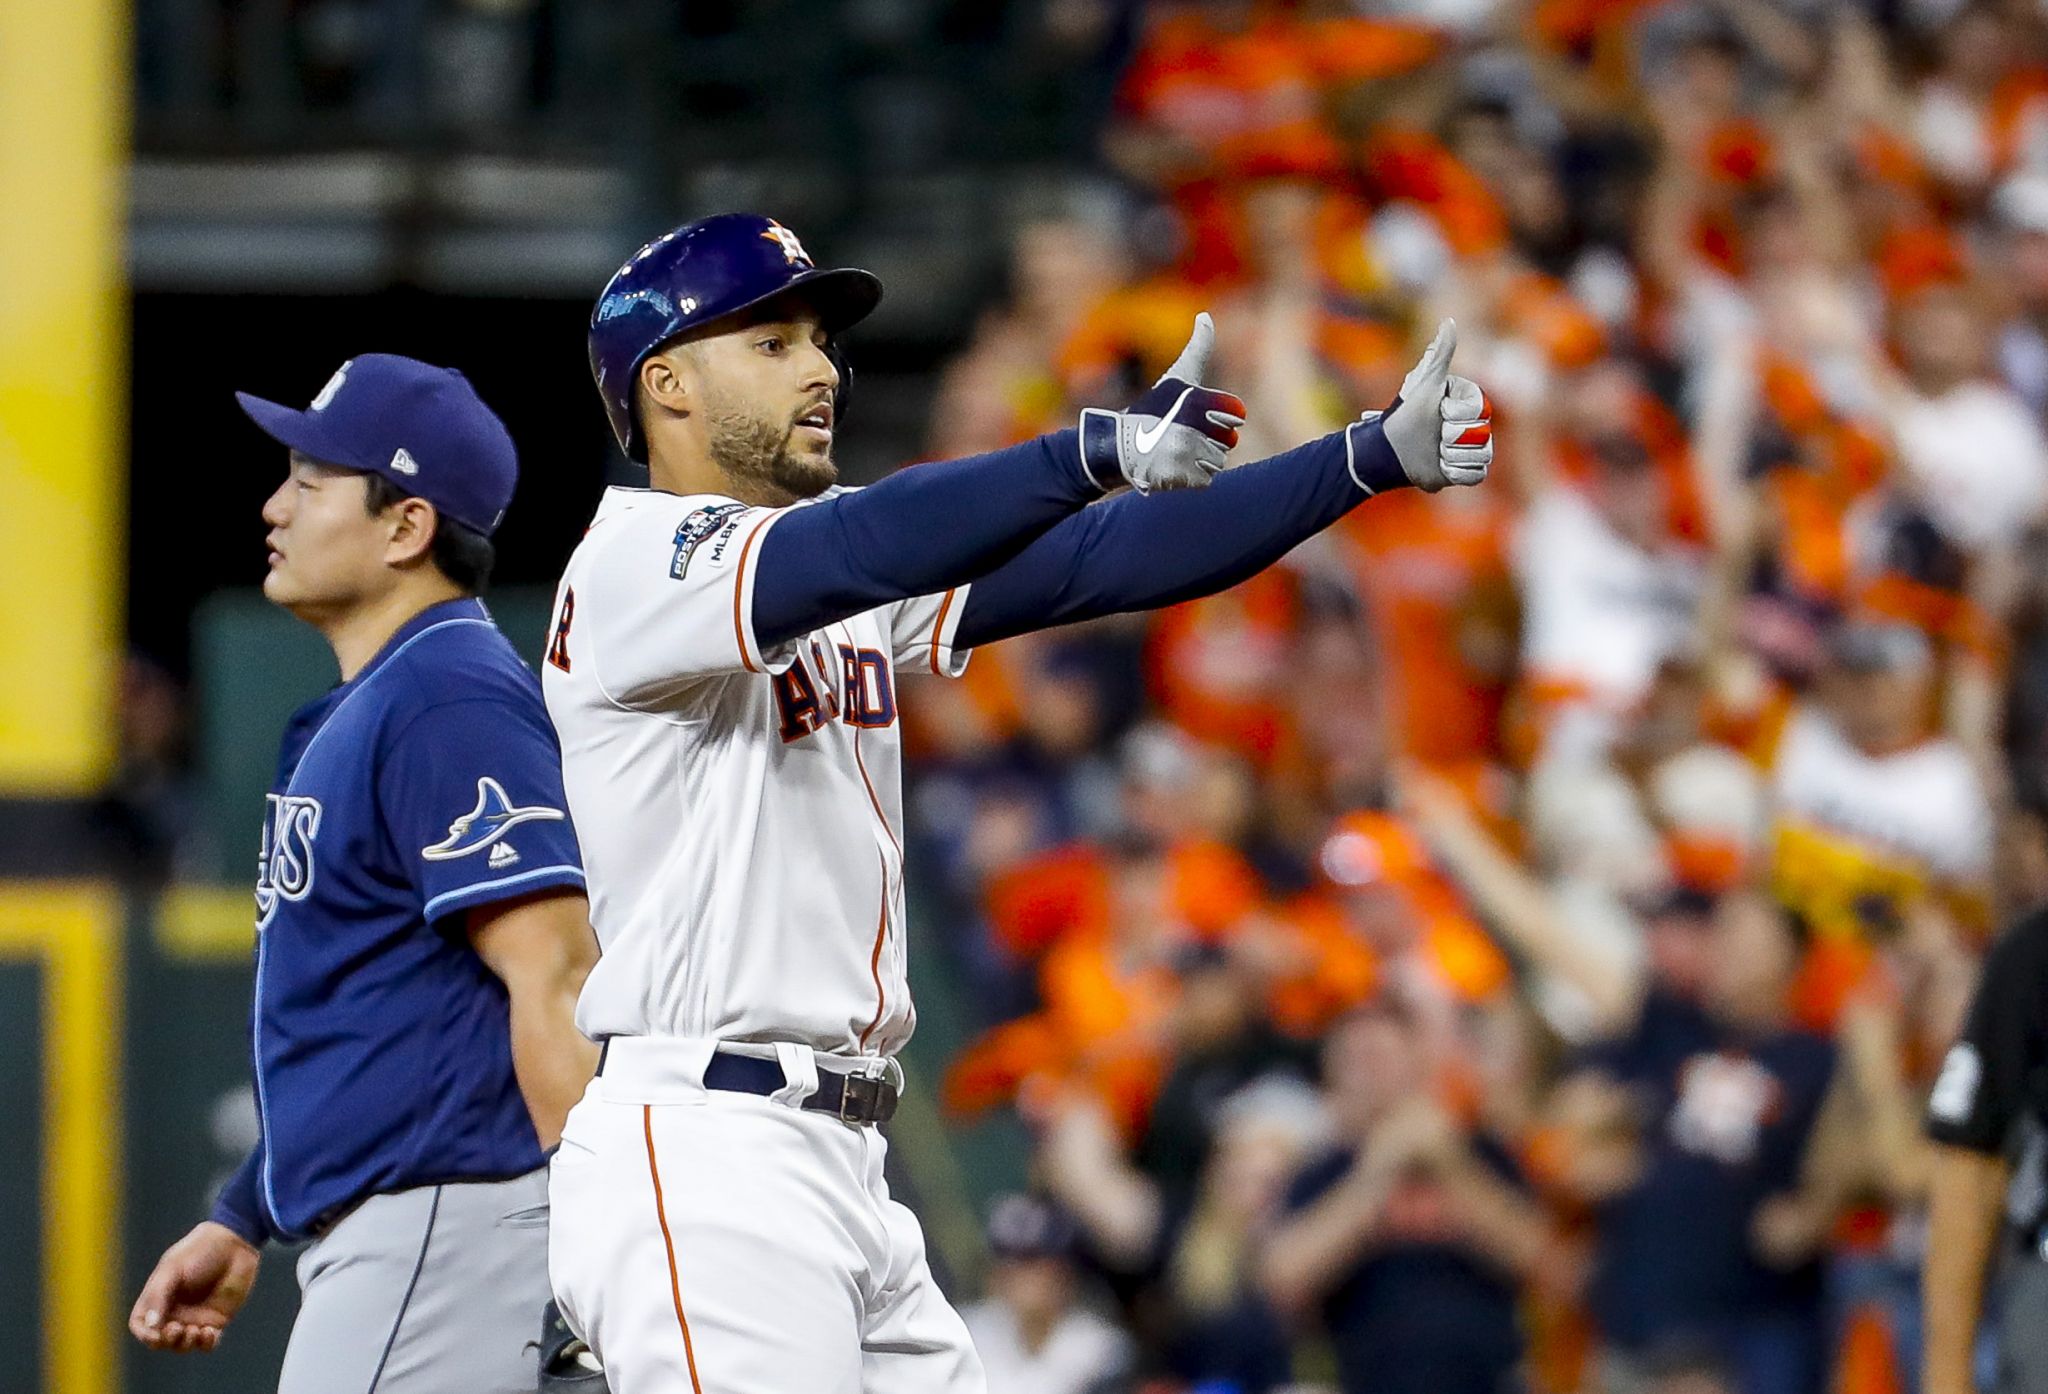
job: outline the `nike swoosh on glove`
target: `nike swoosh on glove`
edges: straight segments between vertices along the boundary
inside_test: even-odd
[[[1140,493],[1203,486],[1227,466],[1227,454],[1238,443],[1238,429],[1246,420],[1246,406],[1237,396],[1201,385],[1214,340],[1214,323],[1206,312],[1197,316],[1190,340],[1168,371],[1133,405],[1121,413],[1098,409],[1084,410],[1081,420],[1081,450],[1084,468],[1105,492],[1126,481]]]
[[[1468,486],[1483,483],[1493,458],[1490,403],[1475,382],[1448,372],[1457,341],[1455,322],[1445,319],[1422,358],[1404,379],[1400,393],[1382,419],[1382,429],[1410,483],[1431,494],[1449,486]]]

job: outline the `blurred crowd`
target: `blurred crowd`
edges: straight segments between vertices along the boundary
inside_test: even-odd
[[[942,381],[927,453],[947,457],[1023,438],[1151,381],[1206,307],[1219,324],[1214,382],[1252,403],[1241,459],[1283,452],[1386,402],[1441,316],[1458,320],[1458,364],[1495,402],[1499,460],[1483,489],[1378,497],[1278,568],[1229,593],[1158,614],[1004,643],[908,706],[923,910],[981,1018],[943,1083],[955,1118],[1014,1110],[1033,1138],[1029,1190],[996,1208],[990,1296],[971,1313],[997,1394],[1124,1390],[1903,1394],[1917,1389],[1927,1164],[1922,1101],[1997,927],[2048,893],[2048,571],[2041,566],[2048,463],[2048,10],[2027,0],[1160,0],[1146,7],[1100,151],[1120,198],[1053,210],[1016,228],[1008,283]]]

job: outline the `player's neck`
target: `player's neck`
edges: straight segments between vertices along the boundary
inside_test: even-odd
[[[431,606],[465,595],[436,571],[414,577],[379,596],[330,615],[305,618],[321,631],[334,651],[344,683],[353,679],[407,622]]]
[[[706,455],[660,452],[650,454],[650,486],[655,490],[684,496],[706,494],[728,497],[750,505],[774,508],[785,507],[797,501],[794,495],[766,481],[736,479]]]

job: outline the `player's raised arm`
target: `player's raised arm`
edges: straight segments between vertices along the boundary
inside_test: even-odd
[[[1483,482],[1493,457],[1489,405],[1475,383],[1449,373],[1456,342],[1455,326],[1447,320],[1408,377],[1391,408],[1289,452],[1232,470],[1203,491],[1150,500],[1121,499],[1091,508],[1047,531],[1008,563],[973,583],[953,641],[962,650],[1022,633],[1113,613],[1156,608],[1226,589],[1254,575],[1376,493],[1411,485],[1428,491]]]
[[[882,292],[876,277],[855,268],[818,269],[790,230],[759,216],[732,213],[689,224],[646,246],[615,275],[594,308],[589,339],[592,368],[621,448],[649,466],[650,491],[610,490],[559,595],[550,660],[566,673],[581,659],[608,699],[631,706],[658,704],[692,681],[723,672],[781,670],[793,640],[871,609],[964,585],[1003,564],[1048,529],[1125,483],[1142,493],[1197,491],[1222,470],[1244,418],[1242,401],[1203,384],[1214,329],[1204,314],[1176,363],[1126,412],[1084,411],[1077,426],[1003,450],[900,472],[870,489],[831,496],[838,472],[831,453],[844,413],[849,376],[836,336],[872,311]]]
[[[1046,531],[1112,489],[1128,482],[1138,493],[1198,491],[1224,468],[1246,410],[1238,398],[1201,385],[1215,334],[1208,315],[1201,314],[1184,352],[1158,381],[1127,411],[1084,410],[1078,429],[1053,433],[1006,450],[899,471],[873,486],[792,511],[764,536],[753,607],[755,632],[766,648],[879,605],[934,593],[975,580],[1008,560]]]

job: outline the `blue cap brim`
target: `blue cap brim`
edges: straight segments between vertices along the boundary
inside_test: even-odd
[[[787,296],[805,301],[815,310],[826,333],[836,335],[867,317],[876,307],[882,297],[882,285],[878,278],[864,270],[849,268],[826,268],[802,272],[778,289],[740,309],[772,299]]]
[[[267,435],[279,443],[316,461],[351,469],[361,469],[360,465],[342,453],[339,444],[330,439],[317,416],[310,412],[287,406],[238,391],[235,396],[243,411]]]

